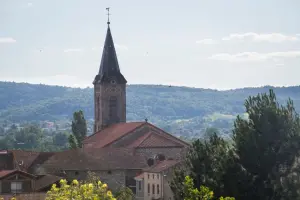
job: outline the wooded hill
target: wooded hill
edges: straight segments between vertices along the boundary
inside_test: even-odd
[[[244,100],[250,95],[257,95],[258,93],[267,92],[271,88],[273,88],[279,102],[284,103],[289,97],[293,100],[297,111],[300,112],[300,86],[288,87],[275,87],[267,86],[259,88],[246,88],[223,91],[208,89],[155,85],[129,85],[127,88],[127,117],[128,121],[143,121],[146,117],[149,122],[154,124],[176,135],[183,135],[191,137],[198,135],[208,127],[215,127],[220,129],[223,134],[228,134],[232,127],[233,121],[238,114],[244,115],[245,110],[244,105]],[[11,122],[37,121],[50,120],[54,121],[61,119],[71,120],[73,112],[82,109],[85,115],[86,119],[93,119],[93,88],[82,89],[57,86],[51,86],[39,84],[34,84],[7,82],[0,82],[0,121],[7,120]]]

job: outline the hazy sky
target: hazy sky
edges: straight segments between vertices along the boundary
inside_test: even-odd
[[[274,85],[278,86],[289,85],[299,85],[300,79],[300,0],[154,0],[149,1],[127,0],[33,0],[0,0],[0,80],[84,87],[92,85],[93,78],[98,71],[107,27],[106,7],[111,7],[111,30],[117,50],[120,67],[129,84],[166,84],[218,89],[235,88],[251,86]]]

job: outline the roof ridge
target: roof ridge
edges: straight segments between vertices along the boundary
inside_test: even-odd
[[[148,122],[140,122],[141,124],[134,128],[128,131],[120,137],[115,139],[115,140],[112,141],[103,146],[103,147],[107,147],[107,145],[109,145],[116,141],[117,140],[118,140],[124,137],[131,132],[135,130],[136,130],[141,127],[146,123]]]
[[[135,121],[137,122],[121,122],[114,124],[113,124],[110,126],[105,128],[109,128],[113,126],[121,124],[136,123],[144,123],[146,122],[141,122]],[[84,138],[83,143],[86,139],[90,138],[95,135],[103,131],[104,130],[106,129],[102,129],[102,130],[96,132],[91,135]]]

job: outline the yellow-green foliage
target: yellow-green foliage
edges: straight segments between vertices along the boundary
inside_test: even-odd
[[[210,200],[214,199],[214,193],[208,188],[204,186],[201,186],[199,191],[197,188],[194,188],[193,180],[188,176],[185,177],[184,190],[184,200]],[[232,197],[220,197],[219,200],[236,200]]]
[[[18,200],[14,197],[13,197],[9,200]],[[2,197],[0,197],[0,200],[4,200],[4,198]]]
[[[47,192],[47,195],[46,200],[70,200],[68,199],[76,200],[80,200],[84,199],[89,200],[116,200],[108,189],[106,184],[101,182],[102,181],[98,181],[98,183],[86,183],[82,184],[75,180],[69,185],[66,180],[61,180],[60,183],[60,187],[58,187],[54,184],[51,189],[51,190]]]

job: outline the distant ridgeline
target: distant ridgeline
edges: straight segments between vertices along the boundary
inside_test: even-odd
[[[273,88],[279,101],[283,104],[290,97],[294,102],[296,109],[300,112],[300,86],[275,88],[268,86],[257,88],[247,88],[224,91],[220,91],[208,89],[155,85],[129,85],[127,89],[127,117],[128,121],[140,121],[146,118],[151,122],[176,135],[183,135],[187,137],[192,137],[198,135],[208,127],[213,127],[218,128],[222,133],[230,132],[236,115],[240,114],[244,115],[244,101],[250,95],[256,95],[259,93],[266,92],[271,88]],[[0,122],[6,120],[10,122],[39,121],[49,120],[52,121],[64,119],[70,120],[74,111],[83,110],[85,115],[86,119],[93,119],[93,88],[82,89],[57,86],[51,86],[39,84],[16,83],[10,82],[0,82]]]

